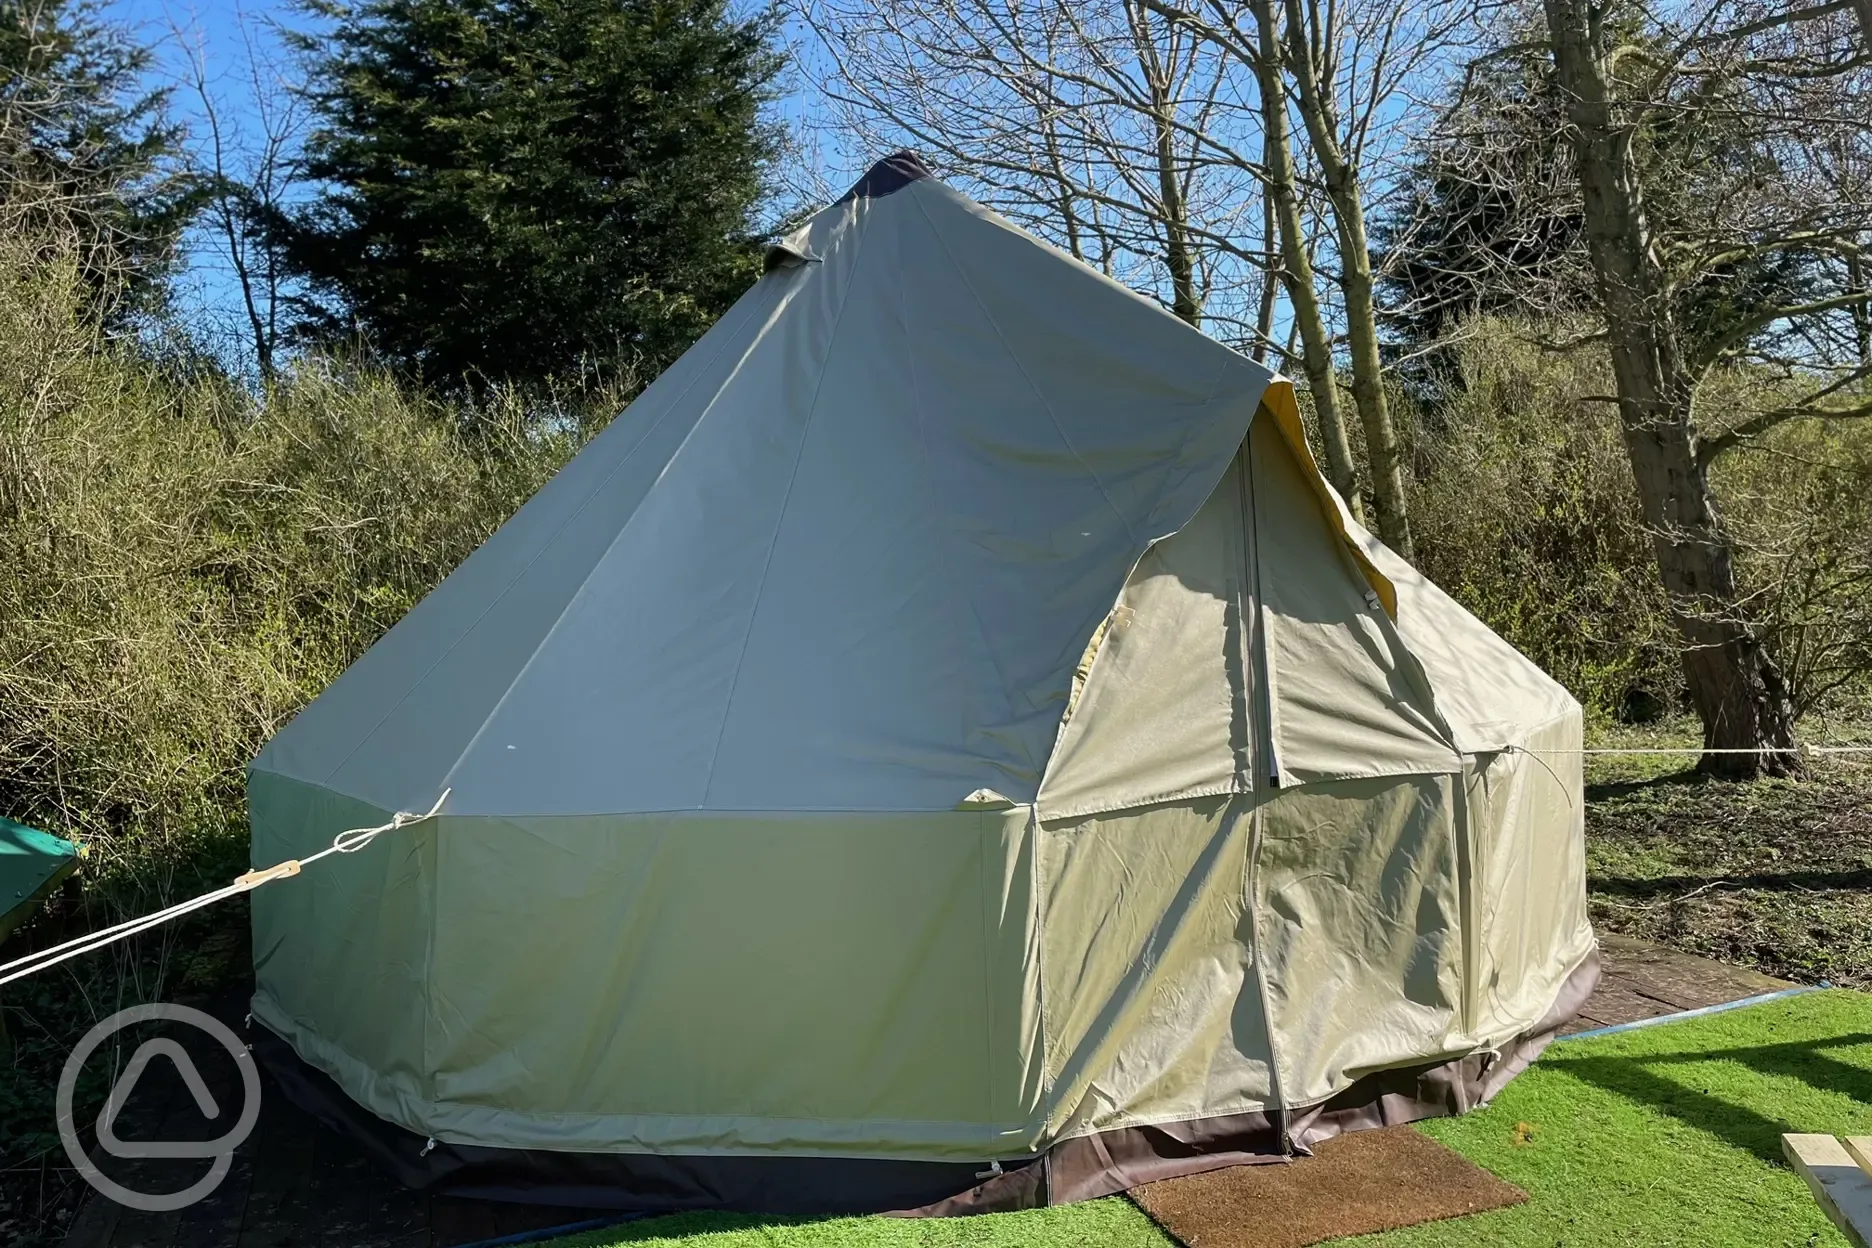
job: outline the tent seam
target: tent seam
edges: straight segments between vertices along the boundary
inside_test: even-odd
[[[1000,1098],[1002,1091],[997,1069],[998,1065],[994,1038],[996,1027],[996,977],[994,973],[995,955],[1000,943],[990,938],[999,931],[1000,923],[994,916],[1005,912],[1004,902],[1006,874],[1005,865],[995,873],[995,886],[990,890],[989,863],[990,825],[1001,822],[985,812],[977,812],[977,871],[978,917],[981,939],[983,1023],[982,1030],[983,1057],[988,1086],[988,1118],[998,1124],[1002,1121]],[[989,909],[991,895],[997,902],[992,916]],[[995,843],[1000,844],[1002,839],[996,836]]]
[[[1045,1138],[1052,1117],[1054,1089],[1047,1003],[1047,966],[1046,947],[1047,913],[1044,896],[1045,870],[1042,855],[1047,834],[1040,821],[1037,804],[1028,807],[1027,832],[1029,844],[1028,884],[1034,928],[1033,940],[1035,1004],[1040,1068],[1036,1095],[1037,1123],[1030,1110],[1029,1121],[1033,1128],[1028,1137],[1034,1140]]]
[[[388,721],[428,678],[461,644],[495,608],[499,606],[518,583],[544,557],[547,552],[576,520],[586,511],[597,496],[634,457],[641,448],[649,439],[680,406],[682,401],[700,381],[710,367],[727,351],[732,335],[725,335],[721,344],[698,371],[697,376],[681,391],[675,395],[662,415],[658,417],[610,471],[596,483],[586,497],[558,527],[539,549],[502,589],[475,618],[435,659],[398,699],[383,714],[371,727],[367,732],[359,735],[356,744],[319,780],[314,782],[322,785],[329,783],[371,738]],[[452,775],[455,767],[459,766],[461,759],[466,754],[466,750],[452,765],[448,774]],[[698,426],[710,408],[706,408],[697,418]],[[541,644],[552,634],[550,629],[542,639]],[[673,462],[673,455],[670,461],[666,462],[664,471],[667,471],[668,462]],[[746,319],[753,320],[752,313]],[[600,563],[604,557],[601,553],[599,560]],[[559,621],[555,620],[554,629]],[[727,385],[724,380],[723,389]],[[649,491],[644,495],[647,499]],[[495,710],[499,707],[498,701]],[[474,744],[471,738],[470,745]],[[651,488],[655,488],[655,482]]]
[[[1137,798],[1128,798],[1114,804],[1082,809],[1070,809],[1060,812],[1044,812],[1040,816],[1046,823],[1057,823],[1066,820],[1094,818],[1110,814],[1144,810],[1149,808],[1214,797],[1252,794],[1255,790],[1242,787],[1237,779],[1222,785],[1210,785]]]
[[[829,359],[836,347],[865,242],[865,231],[859,231],[855,240],[850,270],[818,369],[812,400],[802,427],[787,485],[781,500],[773,532],[763,563],[713,746],[698,808],[707,809],[721,744],[725,737],[746,656],[755,628],[773,558],[782,532],[807,442],[817,414]],[[857,204],[865,201],[854,201],[854,215]]]

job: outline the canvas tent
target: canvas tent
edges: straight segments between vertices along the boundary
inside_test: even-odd
[[[452,1190],[658,1207],[986,1209],[1079,1199],[1155,1177],[1298,1150],[1338,1130],[1466,1108],[1516,1072],[1588,990],[1597,966],[1584,901],[1578,706],[1558,685],[1354,524],[1311,461],[1289,384],[934,180],[907,154],[891,158],[770,252],[767,272],[718,324],[485,544],[264,748],[249,774],[255,863],[268,864],[449,795],[440,815],[254,897],[255,1014],[289,1090],[365,1134],[404,1177]]]

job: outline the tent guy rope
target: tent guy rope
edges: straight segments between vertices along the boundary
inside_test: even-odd
[[[1872,754],[1872,745],[1825,746],[1821,745],[1797,744],[1783,747],[1709,748],[1695,746],[1669,747],[1614,747],[1584,748],[1552,747],[1533,748],[1517,745],[1502,746],[1500,752],[1527,754],[1531,756],[1694,756],[1709,755],[1751,755],[1758,756],[1792,754],[1835,755]],[[1483,750],[1474,753],[1491,753],[1497,751]]]
[[[1587,748],[1576,750],[1542,750],[1541,753],[1575,753],[1587,755],[1680,755],[1684,754],[1749,755],[1765,755],[1795,753],[1828,754],[1872,754],[1872,745],[1832,746],[1798,744],[1784,747],[1729,748],[1671,747]]]
[[[123,922],[0,965],[1,986],[130,937],[197,910],[203,909],[271,882],[298,876],[304,867],[330,855],[359,851],[382,833],[424,822],[438,815],[451,790],[445,790],[426,813],[397,812],[389,822],[373,827],[349,829],[337,834],[330,846],[305,858],[288,859],[273,866],[244,873],[227,885],[144,916]],[[1802,744],[1791,747],[1736,748],[1666,747],[1619,747],[1533,750],[1512,746],[1511,752],[1530,754],[1571,754],[1601,756],[1725,755],[1799,753],[1818,754],[1872,754],[1872,745],[1828,746]]]
[[[42,971],[58,964],[130,937],[184,915],[250,891],[271,882],[299,875],[304,867],[335,853],[351,853],[362,849],[382,833],[422,823],[438,815],[451,790],[445,790],[425,814],[398,811],[389,822],[373,827],[348,829],[337,834],[329,847],[303,858],[289,859],[270,867],[247,871],[229,884],[142,917],[131,919],[0,965],[0,986]]]

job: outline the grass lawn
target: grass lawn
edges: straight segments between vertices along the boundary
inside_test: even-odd
[[[1741,784],[1711,780],[1685,769],[1690,761],[1680,756],[1594,757],[1587,759],[1587,854],[1594,927],[1656,942],[1792,980],[1872,989],[1872,755],[1815,757],[1808,777]],[[1606,746],[1695,744],[1695,726],[1679,723],[1660,730],[1601,730],[1592,744]],[[1872,717],[1862,717],[1826,732],[1811,727],[1802,735],[1812,740],[1872,741]]]
[[[1782,1131],[1872,1134],[1872,996],[1834,990],[1635,1032],[1558,1044],[1483,1112],[1424,1125],[1428,1133],[1531,1193],[1521,1207],[1340,1243],[1361,1248],[1575,1248],[1676,1246],[1704,1248],[1841,1248],[1845,1243],[1779,1157]],[[687,1215],[646,1221],[555,1241],[555,1248],[870,1248],[1078,1248],[1082,1245],[1158,1248],[1171,1242],[1127,1200],[1115,1198],[1064,1208],[951,1220],[846,1219],[790,1222],[719,1215]]]

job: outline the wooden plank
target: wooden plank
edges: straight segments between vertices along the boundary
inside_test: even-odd
[[[1844,1144],[1847,1152],[1867,1175],[1872,1177],[1872,1136],[1849,1136],[1844,1138]]]
[[[1617,1025],[1665,1015],[1675,1012],[1673,1007],[1616,983],[1602,983],[1584,1007],[1584,1011],[1605,1025]]]
[[[94,1191],[84,1201],[63,1242],[63,1248],[108,1248],[113,1237],[119,1217],[125,1208]]]
[[[1692,1008],[1758,995],[1792,986],[1790,982],[1771,977],[1750,969],[1738,967],[1628,937],[1607,933],[1598,936],[1602,955],[1602,974],[1607,982],[1633,988],[1660,999],[1670,999],[1681,1008]]]
[[[1862,1170],[1839,1140],[1830,1135],[1804,1134],[1784,1134],[1782,1140],[1784,1153],[1793,1169],[1805,1178],[1817,1202],[1855,1248],[1872,1248],[1872,1177]]]

